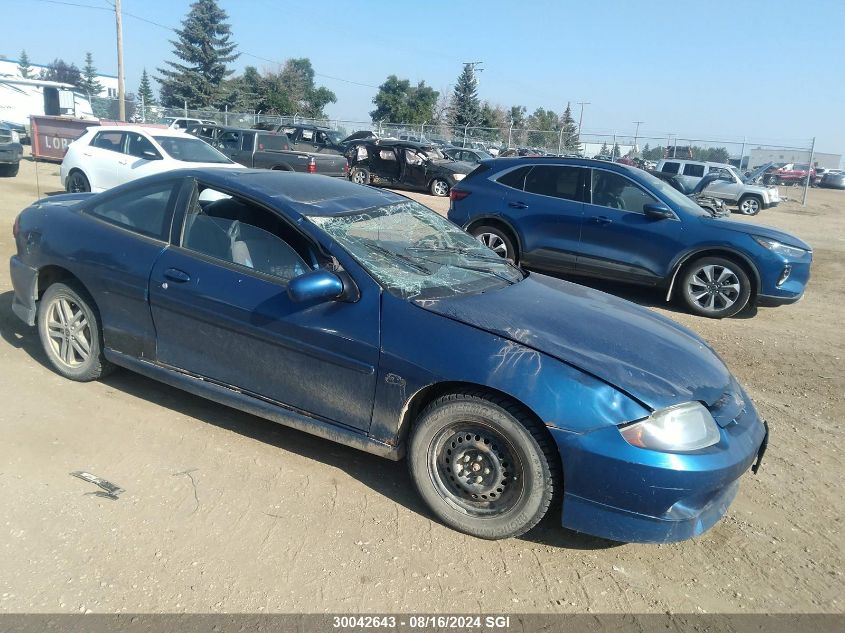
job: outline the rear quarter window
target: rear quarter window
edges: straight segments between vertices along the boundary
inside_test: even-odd
[[[704,165],[688,163],[684,165],[683,175],[687,176],[696,177],[703,177],[705,172],[705,167]]]
[[[665,162],[660,170],[664,173],[675,174],[679,174],[680,164],[676,162]]]
[[[496,179],[497,182],[509,187],[520,190],[524,190],[525,180],[528,173],[531,169],[531,166],[523,166],[504,174]]]

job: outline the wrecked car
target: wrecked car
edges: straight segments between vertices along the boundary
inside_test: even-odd
[[[769,433],[750,398],[709,345],[692,332],[657,313],[592,289],[518,268],[427,207],[398,194],[327,177],[262,170],[195,169],[162,173],[99,193],[55,195],[37,201],[15,219],[13,232],[18,252],[11,259],[14,313],[37,332],[48,361],[61,376],[78,381],[97,380],[119,366],[209,399],[391,460],[407,459],[414,485],[433,513],[447,526],[487,540],[511,537],[532,529],[552,507],[564,527],[618,541],[663,542],[690,538],[710,528],[727,511],[745,471],[759,467]]]
[[[346,155],[349,162],[349,179],[358,184],[369,184],[425,191],[440,197],[448,196],[451,189],[474,169],[474,165],[446,158],[435,146],[410,141],[381,139],[369,139],[353,143]]]
[[[720,173],[713,172],[707,175],[703,178],[692,188],[688,187],[681,179],[678,175],[656,171],[650,173],[655,177],[669,184],[678,191],[688,197],[701,207],[710,212],[713,217],[730,217],[730,210],[721,199],[709,196],[703,193],[706,188],[716,180],[723,177]]]

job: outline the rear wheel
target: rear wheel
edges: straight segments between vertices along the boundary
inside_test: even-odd
[[[762,208],[762,202],[759,197],[751,195],[745,195],[739,200],[738,207],[741,214],[746,215],[755,215],[759,213]]]
[[[19,172],[19,163],[0,165],[0,176],[8,177],[12,177],[16,176]]]
[[[483,244],[505,259],[517,262],[518,258],[517,250],[513,239],[508,232],[497,227],[484,225],[480,225],[470,230],[471,234]]]
[[[90,192],[91,190],[90,184],[86,176],[80,171],[74,171],[67,177],[66,190],[71,193]]]
[[[747,305],[751,295],[751,283],[743,268],[733,261],[719,257],[704,257],[689,264],[684,270],[682,284],[682,297],[689,310],[695,314],[711,318],[725,318],[735,315]]]
[[[70,283],[55,283],[46,290],[39,303],[38,310],[38,329],[43,349],[54,368],[64,377],[78,381],[87,381],[96,380],[111,370],[112,366],[104,357],[100,322],[93,300],[82,288]]]
[[[416,422],[410,442],[408,459],[410,471],[419,493],[439,519],[452,528],[480,538],[497,539],[516,536],[529,530],[541,520],[548,509],[561,478],[557,452],[542,426],[519,406],[502,397],[482,392],[462,392],[441,397],[427,407]]]

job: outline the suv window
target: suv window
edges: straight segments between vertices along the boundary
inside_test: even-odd
[[[122,152],[124,132],[108,131],[106,132],[98,132],[91,141],[91,145],[99,148],[117,152]]]
[[[549,165],[540,166],[534,166],[526,177],[524,190],[527,192],[570,200],[578,200],[578,186],[582,169],[575,167],[568,167]]]
[[[154,146],[144,135],[137,133],[127,133],[127,140],[128,138],[126,153],[135,157],[149,159],[149,157],[144,156],[144,152],[152,152],[160,158],[161,156]]]
[[[602,170],[594,169],[592,176],[592,204],[610,208],[639,213],[643,213],[644,204],[653,204],[658,201],[629,179],[617,174]]]
[[[305,128],[301,130],[301,141],[313,142],[315,137],[314,130]]]
[[[241,148],[244,151],[250,152],[253,150],[255,142],[256,134],[250,133],[244,133],[243,136]]]
[[[235,150],[239,149],[241,136],[240,132],[232,131],[222,133],[218,140],[221,147],[231,150]]]
[[[700,177],[704,177],[705,166],[700,164],[688,163],[684,165],[683,174],[685,176]]]
[[[676,162],[665,162],[660,170],[664,173],[677,174],[679,173],[680,164]]]
[[[178,195],[182,180],[172,181],[162,183],[157,183],[122,193],[92,206],[85,211],[89,214],[113,224],[156,239],[167,240],[169,233],[169,211]]]
[[[506,186],[520,190],[524,189],[525,180],[526,176],[531,169],[531,166],[524,166],[509,172],[501,176],[497,180],[497,182]]]

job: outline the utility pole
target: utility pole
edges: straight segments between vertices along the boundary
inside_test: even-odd
[[[125,94],[125,86],[123,56],[122,16],[121,4],[121,0],[115,0],[114,4],[116,24],[117,56],[118,84],[118,102],[119,121],[126,121]]]
[[[639,126],[643,123],[645,122],[642,121],[635,121],[636,127],[634,138],[633,149],[634,154],[638,153],[637,143]]]
[[[579,118],[578,129],[579,141],[581,132],[584,109],[585,104],[590,106],[591,102],[578,102],[578,105],[580,105],[580,113]]]

